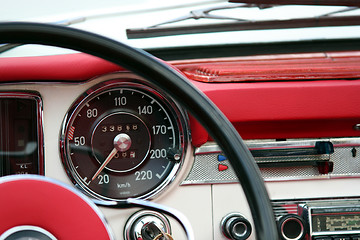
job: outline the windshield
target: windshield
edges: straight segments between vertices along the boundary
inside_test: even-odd
[[[359,20],[350,18],[360,16],[360,11],[357,7],[335,6],[297,6],[259,5],[240,3],[228,3],[227,1],[215,0],[150,1],[146,0],[119,1],[115,0],[97,1],[92,0],[80,1],[65,0],[61,1],[49,1],[39,0],[27,1],[6,1],[0,11],[0,21],[27,21],[60,24],[93,32],[124,42],[135,47],[146,49],[165,48],[184,46],[194,46],[272,42],[281,42],[326,39],[339,39],[358,38],[360,34],[360,26],[355,26]],[[350,26],[339,26],[332,24],[337,21],[334,17],[345,17],[346,21],[342,20],[343,24]],[[221,24],[233,27],[225,29],[213,30],[213,26]],[[153,36],[147,32],[161,30],[161,36]],[[135,30],[141,32],[141,38],[130,35]],[[324,26],[318,25],[325,20],[331,23]],[[4,52],[2,56],[16,52],[15,48],[10,53]],[[196,30],[184,32],[183,28]],[[171,28],[171,32],[162,30]],[[24,47],[22,46],[22,54],[24,54]],[[297,20],[297,24],[292,22]]]

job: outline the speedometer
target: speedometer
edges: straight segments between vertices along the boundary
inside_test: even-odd
[[[187,118],[183,111],[168,97],[148,86],[144,82],[133,79],[118,79],[102,83],[90,89],[75,101],[65,118],[63,125],[60,144],[64,166],[73,182],[91,197],[99,199],[120,201],[127,198],[149,198],[156,194],[172,181],[182,164],[186,149],[188,138]]]

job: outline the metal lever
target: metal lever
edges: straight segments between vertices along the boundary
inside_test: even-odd
[[[313,155],[330,154],[334,153],[334,149],[333,144],[329,141],[317,141],[319,142],[315,142],[314,146],[296,146],[280,147],[276,146],[270,147],[265,147],[262,149],[259,148],[255,149],[251,148],[251,146],[249,147],[252,154],[255,158],[260,157],[274,157],[287,156],[285,157],[292,156],[304,156]]]
[[[285,167],[308,166],[314,166],[318,168],[319,173],[323,174],[327,174],[333,171],[333,162],[330,161],[330,155],[334,153],[334,149],[333,144],[329,141],[318,141],[311,145],[304,146],[300,145],[295,145],[285,146],[279,147],[276,143],[272,146],[266,146],[261,148],[257,148],[253,146],[249,146],[250,151],[254,157],[256,162],[260,168],[273,167]]]

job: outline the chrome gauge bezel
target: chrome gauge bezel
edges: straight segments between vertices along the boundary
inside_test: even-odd
[[[60,135],[60,149],[62,162],[68,176],[74,185],[91,198],[106,201],[114,201],[121,202],[127,200],[123,199],[111,198],[100,194],[90,189],[84,182],[78,174],[72,161],[69,150],[69,141],[67,140],[69,131],[79,111],[83,108],[85,104],[101,94],[107,91],[124,88],[137,90],[155,97],[160,101],[160,106],[166,108],[173,116],[173,118],[179,129],[179,143],[181,151],[181,160],[176,161],[166,178],[161,181],[155,188],[150,190],[139,196],[132,197],[138,199],[152,199],[160,193],[171,183],[172,183],[178,174],[184,162],[187,151],[188,144],[190,140],[189,122],[187,113],[168,95],[156,89],[150,84],[147,81],[136,78],[128,78],[116,77],[112,77],[90,88],[75,100],[65,116],[63,122]]]

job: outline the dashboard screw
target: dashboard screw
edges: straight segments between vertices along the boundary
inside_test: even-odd
[[[179,161],[181,159],[181,155],[179,154],[174,154],[174,156],[173,157],[175,161]]]

